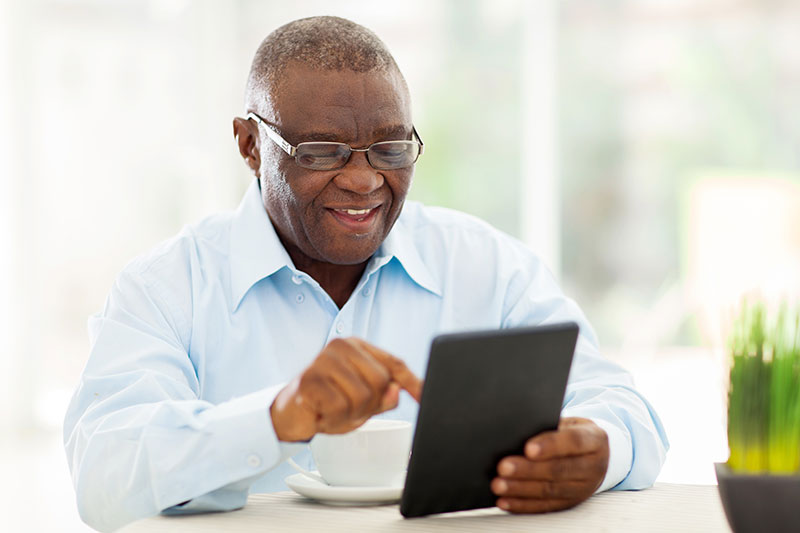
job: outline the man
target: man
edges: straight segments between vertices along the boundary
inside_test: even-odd
[[[92,352],[65,419],[65,443],[83,520],[100,529],[112,529],[147,515],[236,509],[245,504],[248,492],[283,490],[289,455],[311,467],[304,442],[320,432],[339,433],[353,430],[373,415],[413,420],[430,341],[438,332],[576,320],[581,330],[559,430],[530,438],[522,455],[501,459],[493,486],[498,506],[512,512],[542,512],[572,507],[599,490],[642,488],[653,483],[664,459],[667,442],[656,415],[632,387],[629,375],[599,355],[591,329],[576,304],[564,297],[541,262],[521,244],[467,215],[405,202],[422,143],[412,123],[408,88],[390,53],[373,33],[351,22],[330,16],[293,21],[270,34],[256,52],[247,86],[247,117],[233,119],[239,152],[256,177],[236,212],[209,217],[126,267],[116,281],[102,313],[90,319]]]

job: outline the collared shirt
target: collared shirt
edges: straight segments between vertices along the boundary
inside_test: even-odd
[[[418,375],[423,377],[432,338],[444,332],[575,321],[581,330],[561,415],[591,418],[608,433],[611,454],[608,471],[600,490],[645,488],[653,483],[664,460],[668,443],[659,419],[646,401],[635,391],[629,373],[600,356],[594,334],[576,303],[564,296],[543,263],[524,245],[473,217],[450,210],[407,203],[391,232],[371,259],[347,303],[340,309],[313,278],[295,268],[268,218],[254,180],[237,211],[208,217],[127,266],[116,280],[102,312],[90,318],[91,353],[65,418],[65,445],[82,519],[102,531],[163,511],[174,513],[241,508],[250,492],[287,490],[282,480],[292,472],[284,461],[289,456],[310,468],[311,460],[305,446],[279,443],[274,432],[268,410],[278,390],[310,364],[327,342],[339,336],[358,336],[398,356]],[[381,416],[415,420],[418,405],[403,392],[398,408]]]

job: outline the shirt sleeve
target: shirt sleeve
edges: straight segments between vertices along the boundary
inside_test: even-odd
[[[595,335],[585,316],[578,306],[561,292],[552,275],[538,260],[534,259],[525,274],[513,277],[508,289],[509,300],[502,327],[529,324],[542,324],[573,321],[579,325],[580,331],[566,390],[561,416],[589,418],[608,434],[610,454],[606,476],[597,492],[612,489],[642,489],[653,485],[664,462],[669,445],[663,426],[655,410],[635,388],[631,375],[620,366],[605,358],[599,352]]]
[[[269,417],[269,408],[280,387],[270,387],[215,405],[200,399],[200,385],[183,339],[188,338],[179,314],[170,309],[151,286],[137,273],[124,273],[118,278],[102,313],[90,319],[91,354],[65,416],[64,441],[82,520],[100,531],[114,530],[132,521],[164,511],[173,513],[237,509],[245,504],[250,484],[284,459],[289,450],[279,444]]]

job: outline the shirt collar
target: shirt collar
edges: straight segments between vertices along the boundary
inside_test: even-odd
[[[434,275],[423,260],[413,239],[413,234],[406,224],[405,218],[401,214],[394,226],[376,253],[376,258],[380,264],[387,262],[394,257],[413,281],[423,288],[438,296],[442,296],[442,282],[440,278]]]
[[[264,207],[258,182],[254,179],[244,196],[233,218],[230,238],[231,308],[235,312],[244,296],[253,285],[262,279],[271,275],[285,267],[293,268],[293,263],[275,231]]]
[[[262,279],[270,276],[285,267],[294,270],[293,263],[278,236],[265,210],[257,182],[253,180],[234,215],[231,228],[230,248],[231,296],[231,310],[235,311],[250,288]],[[422,259],[409,231],[406,227],[401,215],[393,228],[376,253],[372,264],[380,267],[390,262],[394,257],[413,281],[425,289],[439,296],[442,294],[441,280],[434,277]]]

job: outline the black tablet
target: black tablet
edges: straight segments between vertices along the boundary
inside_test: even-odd
[[[571,322],[551,325],[443,335],[436,337],[432,343],[405,485],[400,508],[402,515],[408,517],[495,506],[497,498],[489,489],[500,459],[509,455],[522,455],[526,440],[543,431],[557,428],[568,376],[579,330],[577,324]]]

